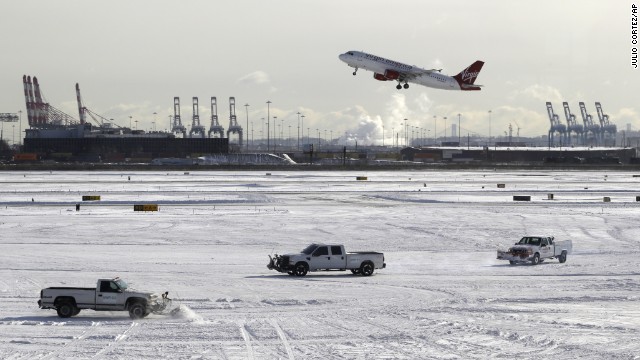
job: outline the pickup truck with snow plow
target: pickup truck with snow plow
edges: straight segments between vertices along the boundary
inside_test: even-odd
[[[311,244],[299,253],[295,253],[282,255],[275,254],[273,257],[269,255],[270,261],[267,266],[269,270],[274,270],[296,276],[304,276],[310,271],[343,271],[350,270],[353,274],[358,275],[368,276],[372,275],[375,269],[381,269],[386,267],[383,254],[378,252],[353,252],[347,253],[343,245]]]
[[[526,236],[506,251],[500,250],[497,251],[497,259],[502,260],[508,260],[511,265],[522,262],[530,262],[534,265],[541,263],[545,259],[550,259],[557,258],[560,263],[565,263],[567,259],[567,255],[572,252],[572,240],[559,241],[555,241],[553,237]]]
[[[144,318],[151,313],[158,314],[168,309],[172,301],[168,297],[168,292],[157,294],[146,292],[130,291],[126,282],[117,277],[112,279],[98,279],[96,288],[62,287],[50,287],[41,290],[38,304],[41,309],[55,309],[59,317],[66,318],[77,315],[83,309],[90,309],[98,311],[128,311],[132,319]]]

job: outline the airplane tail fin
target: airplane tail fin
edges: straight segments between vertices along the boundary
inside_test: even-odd
[[[462,90],[480,90],[480,85],[473,85],[482,68],[485,62],[479,60],[476,61],[458,74],[454,76],[459,85]]]

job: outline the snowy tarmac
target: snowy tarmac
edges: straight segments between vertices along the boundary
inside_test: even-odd
[[[253,171],[129,172],[0,172],[0,359],[459,359],[640,359],[640,231],[638,227],[640,215],[640,176],[632,172],[596,171],[374,171],[352,172]],[[126,312],[98,312],[87,310],[70,319],[58,318],[55,311],[38,309],[39,290],[51,286],[94,286],[97,279],[119,276],[134,289],[165,292],[186,310],[175,316],[154,315],[133,322]],[[370,277],[355,276],[348,272],[314,272],[300,279],[266,269],[269,253],[297,252],[311,242],[343,243],[348,251],[368,250],[384,252],[387,266]],[[496,249],[508,247],[524,235],[546,235],[573,240],[574,251],[564,265],[553,259],[536,266],[510,264],[496,259]],[[159,204],[159,212],[133,212],[133,204]],[[513,202],[513,195],[530,195],[531,202]],[[100,195],[101,201],[81,201],[83,195]]]

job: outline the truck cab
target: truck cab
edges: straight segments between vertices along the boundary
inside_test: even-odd
[[[320,245],[312,244],[303,251],[304,254],[307,250],[311,251],[311,258],[309,261],[309,269],[346,269],[346,259],[344,249],[344,247],[340,245]]]
[[[117,310],[125,301],[125,293],[128,287],[127,283],[124,280],[116,278],[117,279],[100,279],[97,284],[96,291],[96,299],[95,304],[96,310]]]

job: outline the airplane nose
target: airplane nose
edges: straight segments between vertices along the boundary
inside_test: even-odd
[[[346,55],[344,54],[340,54],[339,57],[340,60],[344,62],[346,62]]]

